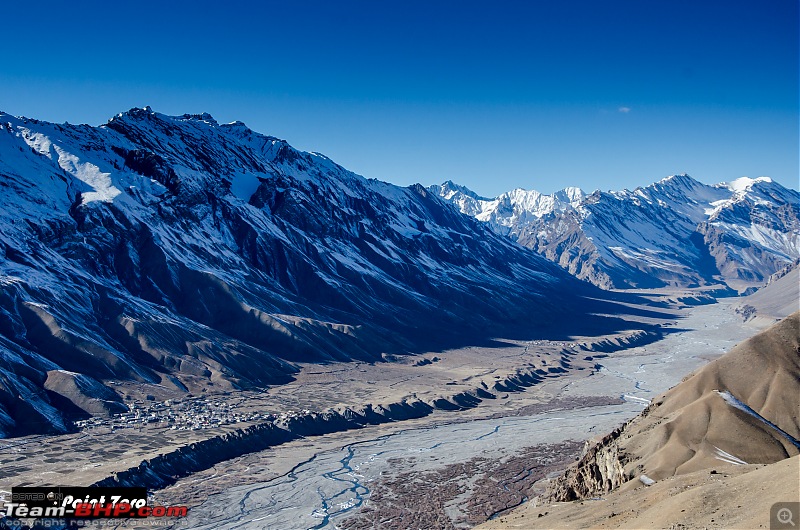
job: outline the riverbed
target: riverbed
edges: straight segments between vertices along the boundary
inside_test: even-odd
[[[348,434],[336,445],[337,434],[328,435],[326,443],[296,451],[296,460],[288,471],[268,480],[236,486],[211,496],[199,506],[191,509],[187,523],[190,528],[264,528],[287,529],[333,528],[346,517],[358,516],[359,509],[369,502],[371,489],[377,480],[403,473],[421,473],[478,457],[501,460],[527,447],[569,440],[582,441],[607,432],[636,415],[654,397],[680,381],[684,376],[756,332],[757,328],[746,326],[730,307],[733,302],[724,300],[717,304],[688,309],[676,320],[665,325],[681,330],[667,334],[662,341],[595,358],[595,369],[546,380],[524,394],[548,395],[555,399],[606,396],[623,398],[619,404],[556,410],[527,415],[514,415],[499,402],[485,407],[487,413],[500,407],[509,415],[481,419],[474,410],[468,422],[463,413],[437,413],[426,419],[423,425],[404,422]],[[281,465],[285,468],[294,457],[290,446],[280,451]],[[273,452],[264,459],[277,458]]]

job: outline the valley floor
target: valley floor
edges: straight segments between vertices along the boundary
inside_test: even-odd
[[[324,435],[305,437],[226,461],[178,480],[175,484],[154,492],[155,503],[190,505],[189,526],[215,528],[403,527],[414,516],[397,512],[411,494],[417,512],[434,514],[442,527],[466,528],[523,501],[526,488],[561,469],[579,453],[584,441],[603,434],[639,413],[650,399],[680,381],[682,377],[756,332],[764,325],[746,325],[733,309],[737,299],[722,300],[717,304],[659,311],[663,330],[674,330],[661,340],[607,354],[595,350],[636,342],[636,334],[554,341],[499,341],[494,348],[472,348],[427,354],[373,365],[355,363],[306,366],[295,382],[260,393],[244,393],[199,397],[206,405],[246,414],[300,415],[325,409],[396,403],[406,399],[453,404],[458,411],[437,410],[426,416]],[[0,441],[0,490],[8,491],[10,486],[56,484],[87,485],[193,442],[246,427],[252,422],[201,430],[174,430],[151,423],[139,429],[98,427],[67,436],[20,438]],[[548,372],[548,376],[526,390],[512,383],[521,370]],[[480,402],[460,407],[458,397],[479,388],[490,390]],[[447,488],[424,489],[432,483],[448,484]]]

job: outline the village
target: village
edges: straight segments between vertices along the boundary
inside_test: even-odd
[[[128,405],[130,411],[107,417],[94,417],[76,421],[75,426],[81,430],[91,430],[97,428],[109,428],[113,431],[120,429],[144,429],[199,430],[212,429],[228,425],[250,422],[268,422],[288,419],[311,413],[307,410],[299,411],[288,410],[279,414],[253,411],[239,403],[231,404],[218,397],[190,396],[179,399],[170,399],[163,401],[157,401],[149,394],[145,400],[136,400]]]

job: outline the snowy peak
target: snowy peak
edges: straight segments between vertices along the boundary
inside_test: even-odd
[[[651,185],[652,186],[656,186],[658,185],[675,187],[689,189],[693,189],[704,186],[704,184],[685,173],[681,174],[677,174],[668,176]]]
[[[582,202],[587,195],[581,188],[575,187],[568,187],[554,193],[554,198],[564,203],[569,203],[571,206],[575,207]]]
[[[761,177],[754,179],[742,177],[728,183],[724,182],[716,185],[715,188],[728,192],[720,199],[711,203],[705,212],[710,221],[715,221],[724,218],[739,215],[744,211],[760,211],[762,216],[774,216],[776,208],[792,209],[796,210],[800,201],[800,193],[782,186],[768,177]]]
[[[647,186],[634,189],[586,194],[577,188],[568,188],[552,195],[518,189],[503,194],[493,200],[469,201],[444,197],[461,211],[489,224],[495,231],[537,251],[579,277],[606,288],[651,287],[674,285],[731,284],[737,288],[758,283],[800,254],[799,194],[765,177],[755,179],[741,178],[729,183],[707,185],[685,174],[667,177]]]
[[[535,190],[515,189],[507,194],[512,201],[521,205],[525,210],[540,216],[555,210],[561,210],[571,207],[575,207],[582,202],[586,195],[580,188],[574,187],[568,187],[551,194],[543,194]]]
[[[668,208],[686,217],[695,223],[701,222],[709,205],[729,196],[717,187],[704,184],[686,174],[670,176],[643,188],[637,188],[633,194],[649,203],[662,208]],[[619,193],[624,195],[624,191]]]
[[[759,177],[754,179],[746,177],[741,177],[728,183],[721,183],[716,186],[725,188],[733,192],[731,200],[735,202],[744,200],[759,201],[778,204],[785,202],[797,202],[799,194],[794,190],[786,188],[768,177]]]
[[[581,189],[572,187],[560,190],[552,194],[543,194],[535,190],[526,190],[519,188],[500,195],[497,200],[511,210],[516,218],[534,217],[539,218],[556,211],[562,211],[575,208],[582,202],[586,195]]]
[[[580,188],[569,187],[549,195],[543,194],[535,190],[515,189],[492,199],[479,196],[467,188],[448,181],[440,185],[429,186],[429,191],[458,207],[461,212],[474,217],[482,221],[487,222],[499,229],[500,233],[508,234],[510,229],[530,218],[540,218],[555,211],[563,211],[567,209],[573,209],[585,199],[586,195]]]
[[[450,179],[439,185],[433,185],[428,188],[431,192],[447,200],[451,200],[455,196],[459,194],[476,200],[490,200],[486,198],[478,195],[467,187],[458,185],[451,181]]]
[[[681,202],[691,201],[694,202],[702,202],[714,197],[714,188],[700,182],[685,173],[681,175],[674,175],[661,180],[644,188],[655,199],[670,199],[674,201]]]

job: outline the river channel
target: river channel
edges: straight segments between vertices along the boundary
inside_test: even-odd
[[[670,335],[661,341],[601,358],[592,374],[547,383],[559,387],[560,397],[617,396],[624,400],[621,404],[597,406],[527,415],[457,422],[457,413],[443,413],[435,418],[439,423],[424,427],[404,428],[401,421],[390,433],[363,439],[332,449],[319,452],[299,462],[286,474],[265,482],[237,486],[210,497],[201,505],[190,510],[187,526],[198,529],[271,528],[284,530],[335,528],[337,520],[353,513],[369,501],[371,484],[380,477],[405,472],[426,471],[477,457],[501,459],[526,447],[570,440],[581,441],[609,431],[636,415],[652,398],[680,381],[682,377],[756,331],[744,327],[726,304],[695,308],[681,324],[687,331]]]

